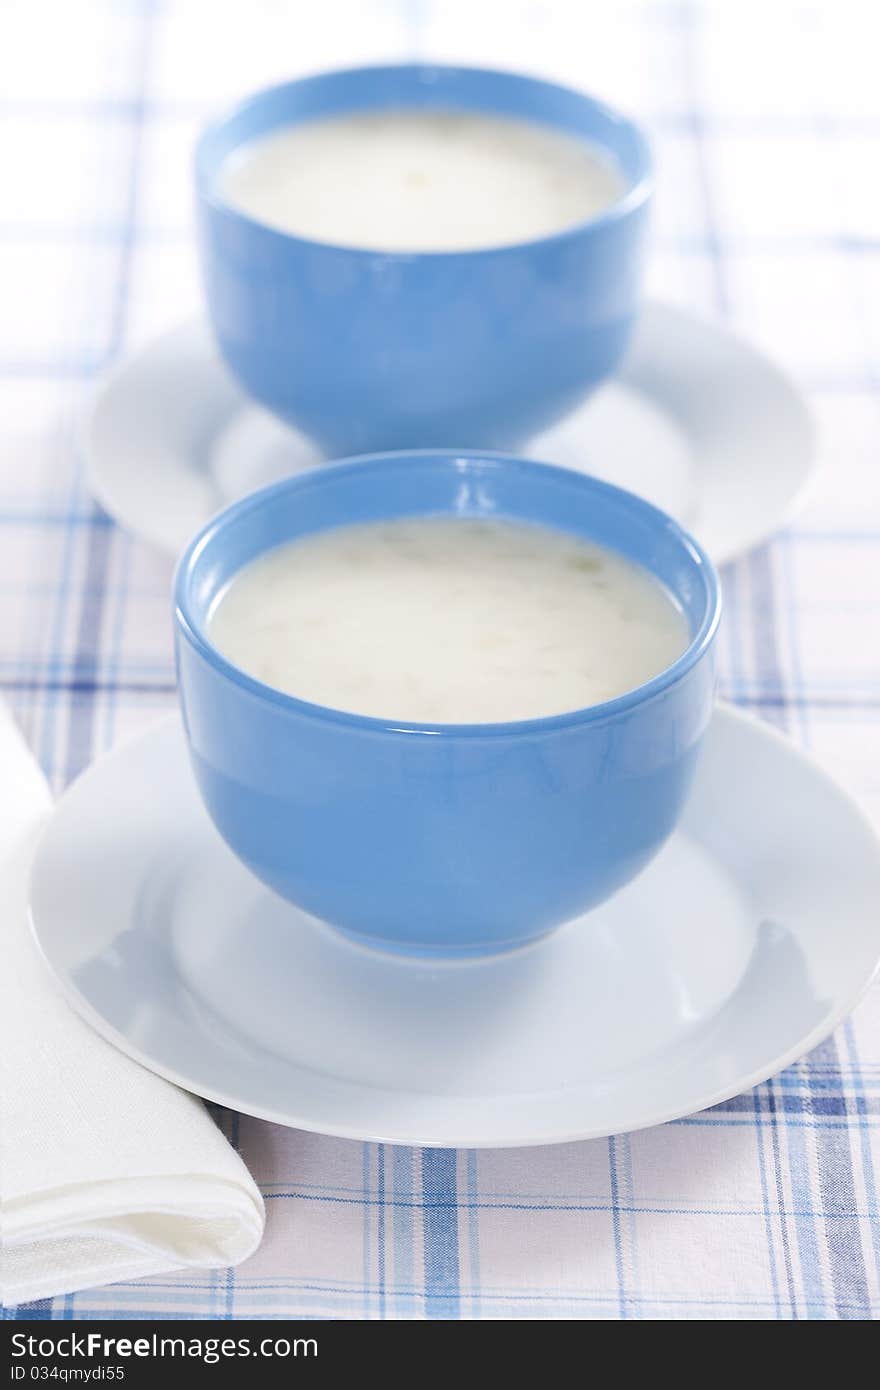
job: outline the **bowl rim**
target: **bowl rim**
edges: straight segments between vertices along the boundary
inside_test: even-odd
[[[648,201],[654,187],[654,166],[650,143],[641,125],[612,105],[574,87],[515,69],[491,68],[477,65],[419,62],[355,65],[350,67],[324,69],[258,89],[210,119],[201,127],[195,143],[193,159],[197,197],[202,204],[246,227],[308,252],[318,251],[370,259],[392,260],[399,263],[427,261],[450,263],[460,260],[498,255],[566,243],[624,219]],[[323,79],[342,79],[364,73],[395,74],[405,73],[466,74],[476,77],[507,78],[526,84],[569,94],[609,121],[628,130],[638,154],[638,174],[610,204],[593,215],[547,236],[495,245],[447,250],[402,250],[370,248],[353,243],[323,241],[298,235],[264,222],[239,209],[217,193],[215,177],[207,170],[207,144],[221,129],[259,103],[301,85]]]
[[[453,739],[515,737],[545,733],[611,720],[655,699],[683,679],[709,650],[717,633],[721,615],[721,584],[715,566],[699,542],[673,518],[638,495],[587,474],[511,454],[480,450],[424,449],[380,452],[360,455],[317,466],[255,490],[215,514],[193,536],[178,559],[173,584],[174,628],[220,676],[279,710],[356,731],[388,735],[415,735]],[[608,700],[557,714],[522,720],[470,723],[418,722],[364,715],[301,699],[256,679],[222,655],[193,611],[189,591],[193,569],[204,551],[225,528],[244,515],[269,504],[275,495],[304,486],[321,477],[338,477],[402,460],[446,464],[460,470],[514,470],[562,480],[595,492],[613,495],[631,510],[672,535],[704,584],[706,600],[703,618],[683,653],[649,680]]]

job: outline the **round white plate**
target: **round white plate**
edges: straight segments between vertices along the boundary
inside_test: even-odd
[[[694,531],[717,563],[725,562],[768,536],[786,520],[803,491],[813,465],[812,430],[805,404],[792,385],[764,357],[723,329],[661,304],[646,306],[622,374],[558,426],[531,441],[524,451],[533,457],[592,473],[643,495]],[[90,488],[101,505],[129,531],[176,555],[194,530],[223,505],[250,490],[320,461],[314,446],[246,399],[218,359],[206,324],[196,320],[166,334],[126,362],[104,383],[95,402],[87,437]]]
[[[191,1091],[249,1113],[300,1128],[361,1139],[447,1146],[516,1146],[596,1137],[655,1124],[709,1106],[758,1083],[818,1043],[853,1005],[873,973],[880,951],[880,847],[866,819],[828,777],[776,734],[744,716],[719,708],[681,829],[642,876],[606,905],[526,949],[501,957],[455,964],[408,960],[360,947],[270,894],[234,859],[211,825],[196,794],[177,717],[93,765],[61,800],[36,854],[31,889],[32,922],[41,949],[74,1006],[97,1030],[133,1058]]]

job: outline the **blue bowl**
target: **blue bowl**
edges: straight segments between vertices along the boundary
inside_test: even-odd
[[[605,899],[642,869],[672,832],[687,795],[714,698],[714,642],[720,613],[719,579],[704,552],[673,520],[632,494],[575,472],[497,454],[418,451],[353,459],[315,469],[250,495],[217,515],[187,547],[176,576],[176,640],[180,696],[195,776],[207,809],[229,846],[259,879],[304,910],[371,943],[399,950],[455,955],[497,951],[528,942]],[[691,643],[680,659],[647,683],[611,701],[558,716],[519,722],[466,725],[419,725],[360,716],[298,700],[258,682],[224,659],[210,641],[206,625],[213,600],[240,566],[290,538],[346,524],[418,514],[508,517],[543,524],[605,544],[645,565],[679,601],[690,623]]]
[[[261,92],[204,131],[196,150],[196,179],[200,256],[210,317],[220,352],[247,392],[315,440],[331,456],[378,449],[457,445],[510,449],[567,412],[616,367],[625,350],[638,306],[651,167],[647,146],[636,125],[581,93],[520,75],[467,68],[406,65],[357,69],[311,77]],[[400,107],[469,109],[537,120],[591,141],[613,156],[627,180],[625,194],[604,213],[561,233],[528,243],[466,252],[400,254],[322,244],[274,230],[233,209],[216,194],[217,171],[231,151],[281,125],[357,110]]]

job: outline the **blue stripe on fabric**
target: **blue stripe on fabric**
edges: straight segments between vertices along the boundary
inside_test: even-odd
[[[60,526],[66,528],[75,526],[112,528],[116,525],[106,513],[96,511],[92,513],[72,510],[67,512],[24,510],[16,511],[0,511],[0,525],[17,525],[41,527],[46,526]]]
[[[791,1318],[796,1321],[798,1317],[798,1309],[793,1272],[791,1246],[787,1214],[785,1208],[785,1195],[778,1118],[778,1109],[772,1080],[767,1087],[767,1093],[772,1119],[769,1127],[776,1199],[776,1215],[778,1219],[782,1249],[782,1260]]]
[[[414,1156],[412,1149],[396,1145],[392,1150],[392,1197],[390,1202],[393,1237],[393,1257],[394,1277],[392,1286],[395,1312],[401,1313],[400,1290],[414,1284],[414,1269],[415,1225],[414,1214],[415,1202],[413,1184]]]
[[[763,1217],[770,1279],[773,1300],[777,1318],[781,1317],[781,1308],[772,1212],[770,1207],[768,1183],[763,1138],[763,1127],[753,1119],[752,1126],[754,1131],[760,1186],[762,1198],[762,1209],[760,1213]],[[757,1089],[752,1095],[753,1103],[757,1097]]]
[[[77,1301],[80,1315],[84,1301],[99,1302],[102,1295],[125,1300],[143,1299],[146,1292],[173,1302],[176,1296],[203,1293],[207,1284],[203,1281],[168,1278],[158,1279],[146,1277],[134,1283],[121,1283],[107,1288],[86,1290],[70,1296]],[[276,1279],[254,1279],[240,1290],[242,1297],[258,1296],[263,1303],[270,1301],[272,1296],[292,1291],[343,1298],[359,1296],[363,1288],[361,1282],[314,1278],[280,1277]],[[617,1302],[617,1291],[591,1287],[562,1292],[558,1288],[542,1291],[526,1285],[489,1285],[483,1289],[486,1300],[519,1299],[534,1301],[592,1301]],[[772,1306],[772,1298],[755,1293],[750,1294],[681,1292],[668,1294],[653,1290],[633,1292],[632,1298],[641,1302],[659,1302],[702,1305],[736,1303]],[[416,1305],[422,1302],[423,1290],[421,1284],[404,1290]],[[872,1306],[880,1306],[880,1296],[871,1300]],[[826,1303],[833,1310],[833,1302],[829,1298]],[[28,1305],[14,1305],[20,1309]]]
[[[691,116],[691,124],[705,233],[710,249],[715,307],[723,320],[729,318],[731,306],[714,200],[702,112],[700,108],[697,51],[703,16],[697,4],[689,3],[682,12],[684,22],[682,29],[684,73]],[[781,1310],[773,1222],[769,1208],[768,1180],[761,1127],[755,1114],[754,1125],[767,1247],[768,1263],[776,1316],[781,1317]],[[741,653],[745,655],[745,645],[738,629],[735,636],[739,640]],[[752,1094],[753,1106],[758,1093],[757,1088]],[[738,577],[743,575],[743,567],[740,561]],[[748,670],[748,665],[741,664],[739,670]]]
[[[42,1299],[29,1303],[0,1307],[0,1319],[5,1320],[51,1320],[55,1315],[53,1310],[54,1300],[50,1299]]]
[[[880,1286],[880,1208],[877,1196],[877,1185],[872,1148],[870,1140],[870,1127],[866,1122],[867,1109],[864,1095],[855,1095],[852,1108],[857,1118],[863,1177],[865,1186],[874,1261],[874,1272],[876,1283]],[[843,1025],[843,1034],[852,1062],[852,1069],[861,1090],[864,1086],[859,1065],[859,1051],[852,1019],[848,1018]]]
[[[458,1230],[457,1153],[452,1149],[425,1148],[421,1155],[423,1205],[425,1305],[426,1317],[434,1319],[456,1319],[460,1317],[460,1296]]]
[[[794,1206],[792,1216],[796,1236],[800,1276],[806,1314],[809,1319],[821,1319],[828,1295],[825,1290],[819,1248],[816,1216],[811,1210],[812,1186],[805,1129],[788,1124],[786,1128],[789,1175]]]
[[[230,1320],[235,1316],[236,1298],[236,1272],[234,1266],[230,1266],[225,1272],[225,1317]],[[225,1112],[228,1119],[228,1135],[229,1141],[237,1153],[241,1154],[241,1117],[239,1113],[233,1110]]]
[[[59,659],[61,651],[71,593],[71,576],[75,546],[75,528],[67,527],[64,532],[63,548],[49,642],[50,661]],[[57,697],[58,693],[50,684],[43,689],[43,718],[38,750],[39,761],[49,781],[54,783],[56,718],[59,701]],[[79,469],[76,469],[71,487],[71,507],[75,505],[80,484]]]
[[[825,1213],[825,1229],[838,1317],[848,1319],[865,1317],[868,1303],[867,1274],[862,1247],[859,1221],[855,1216],[855,1185],[849,1125],[844,1122],[840,1127],[820,1126],[815,1130],[820,1192]],[[820,1044],[810,1057],[821,1061],[826,1072],[835,1078],[837,1093],[826,1097],[806,1095],[813,1113],[839,1115],[843,1121],[848,1121],[848,1108],[842,1092],[842,1080],[836,1043],[833,1037]],[[796,684],[802,687],[803,675],[798,638],[795,600],[796,591],[790,547],[783,547],[789,615],[790,662]],[[810,732],[806,710],[799,710],[802,740],[809,748]],[[843,1219],[828,1219],[838,1206]]]
[[[823,1126],[816,1129],[817,1154],[819,1162],[819,1184],[823,1207],[825,1234],[830,1260],[835,1301],[839,1317],[849,1319],[867,1317],[869,1300],[859,1221],[856,1216],[855,1188],[850,1149],[850,1133],[848,1127],[835,1129]],[[834,1065],[837,1057],[836,1043],[831,1037],[816,1050],[827,1065]]]
[[[95,692],[88,687],[96,681],[101,648],[103,608],[106,596],[108,563],[114,530],[103,527],[90,527],[86,532],[85,582],[83,587],[72,669],[72,682],[76,687],[70,701],[64,781],[69,782],[90,762],[93,753]],[[134,229],[137,220],[138,198],[144,142],[143,104],[146,96],[151,48],[153,6],[149,3],[143,8],[141,31],[136,55],[139,116],[132,128],[123,235],[121,239],[107,351],[113,356],[117,356],[124,340],[125,321],[129,303]],[[82,487],[82,462],[76,469],[74,487]],[[69,547],[72,551],[73,534],[72,530],[68,534]]]
[[[469,1299],[470,1315],[475,1318],[480,1316],[481,1286],[480,1238],[480,1227],[478,1210],[479,1198],[479,1150],[472,1149],[467,1151],[466,1160],[468,1207],[468,1255],[469,1277]]]
[[[626,1218],[625,1224],[628,1234],[630,1280],[631,1286],[638,1287],[640,1280],[639,1265],[637,1216],[633,1167],[632,1140],[628,1133],[618,1137],[618,1144],[621,1151],[621,1162],[619,1168],[621,1176],[621,1189],[624,1195],[625,1206],[622,1211]],[[630,1316],[636,1319],[641,1317],[639,1305],[628,1300],[631,1304]]]
[[[143,1305],[144,1282],[133,1286],[118,1285],[109,1290],[123,1305],[128,1297],[133,1306],[108,1307],[95,1298],[95,1289],[74,1297],[76,1319],[166,1319],[203,1320],[206,1312],[187,1307],[188,1300],[176,1301],[165,1285],[152,1285],[168,1306],[154,1309]],[[253,1293],[243,1288],[238,1317],[251,1312],[267,1318],[290,1318],[286,1308],[278,1309],[279,1296],[294,1293],[303,1306],[303,1317],[318,1319],[323,1315],[305,1311],[309,1306],[325,1309],[335,1300],[337,1312],[354,1312],[360,1288],[342,1291],[317,1284],[308,1285],[292,1280],[272,1287],[264,1293],[255,1285]],[[504,1310],[506,1316],[515,1316],[517,1306],[536,1305],[545,1316],[554,1316],[567,1309],[599,1308],[613,1310],[617,1303],[617,1293],[597,1290],[540,1293],[528,1288],[498,1290],[490,1288],[484,1291],[485,1314],[490,1317],[495,1309]],[[770,1298],[757,1296],[665,1294],[653,1292],[633,1294],[633,1298],[649,1316],[651,1309],[695,1310],[701,1312],[717,1309],[729,1310],[738,1309],[773,1313],[774,1305]],[[26,1304],[3,1310],[7,1320],[25,1319],[34,1316]],[[203,1285],[176,1286],[175,1290],[204,1294]],[[880,1310],[880,1299],[874,1298],[867,1307],[871,1317]],[[418,1316],[419,1299],[414,1292],[410,1309],[412,1316]],[[61,1316],[56,1302],[49,1313],[50,1318]],[[833,1315],[838,1310],[829,1302],[825,1311]],[[851,1313],[859,1310],[842,1305]],[[328,1311],[322,1314],[328,1318],[334,1315]]]
[[[624,1268],[621,1231],[621,1213],[617,1169],[616,1138],[612,1135],[607,1142],[607,1148],[611,1203],[611,1212],[616,1276],[618,1289],[618,1312],[621,1320],[627,1320],[628,1315],[625,1272]]]
[[[699,5],[690,2],[681,9],[684,22],[681,26],[683,75],[688,98],[688,131],[692,138],[702,209],[706,248],[709,256],[713,280],[713,291],[716,307],[723,320],[730,317],[730,301],[721,247],[721,242],[713,197],[706,136],[706,119],[699,101],[699,88],[697,50],[702,22],[702,14]]]
[[[377,1267],[378,1289],[378,1317],[384,1320],[386,1316],[386,1212],[385,1189],[386,1146],[380,1143],[377,1147],[377,1173],[376,1184],[377,1206]]]
[[[86,557],[86,586],[82,594],[73,665],[74,674],[68,688],[71,693],[69,705],[67,751],[64,773],[65,784],[73,780],[92,760],[94,749],[93,743],[96,681],[101,649],[103,611],[107,592],[106,579],[114,533],[100,529],[90,536]]]
[[[365,1141],[361,1146],[362,1192],[361,1197],[353,1204],[362,1206],[362,1253],[363,1317],[369,1317],[371,1313],[371,1291],[373,1287],[371,1260],[371,1229],[375,1202],[371,1194],[370,1160],[371,1154],[371,1145]]]
[[[115,696],[119,693],[123,658],[123,640],[126,614],[131,592],[131,537],[127,534],[117,533],[117,550],[120,566],[120,578],[114,620],[104,664],[107,677],[113,688]],[[107,702],[101,748],[110,748],[115,740],[118,699]],[[238,1142],[239,1119],[236,1114],[233,1127],[236,1147]]]
[[[564,1199],[534,1197],[530,1199],[498,1198],[487,1193],[474,1203],[463,1197],[457,1200],[458,1211],[474,1209],[479,1212],[518,1211],[532,1213],[557,1212],[613,1214],[615,1210],[622,1214],[661,1216],[691,1216],[751,1218],[782,1214],[787,1217],[808,1216],[827,1220],[874,1219],[874,1210],[854,1208],[846,1212],[827,1211],[823,1207],[785,1203],[780,1207],[769,1200],[760,1206],[686,1203],[651,1204],[620,1201]],[[377,1206],[376,1197],[320,1196],[290,1191],[282,1193],[264,1193],[265,1200],[288,1200],[346,1206]],[[436,1209],[436,1201],[385,1198],[382,1206],[412,1213],[419,1211],[424,1213]]]

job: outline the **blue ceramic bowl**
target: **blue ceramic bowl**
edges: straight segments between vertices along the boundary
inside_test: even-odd
[[[200,253],[209,313],[220,352],[247,392],[315,440],[331,457],[365,450],[457,445],[510,449],[569,410],[616,367],[629,339],[638,303],[651,168],[646,142],[634,124],[583,94],[521,75],[473,69],[410,65],[358,69],[315,76],[263,91],[208,128],[197,145],[196,178]],[[527,243],[469,252],[396,254],[322,244],[271,229],[232,209],[215,193],[217,171],[227,155],[250,140],[281,125],[363,109],[403,106],[468,109],[533,119],[588,139],[614,157],[626,179],[626,194],[604,213],[565,232]]]
[[[189,543],[176,577],[176,638],[180,696],[195,775],[207,809],[229,846],[261,880],[306,911],[375,944],[399,950],[456,954],[496,951],[525,943],[602,901],[636,874],[655,854],[674,827],[687,794],[714,699],[714,644],[720,609],[718,577],[704,552],[674,521],[634,495],[578,473],[502,455],[421,451],[359,458],[312,470],[250,495],[219,514]],[[291,698],[247,676],[217,652],[205,629],[212,602],[240,566],[287,539],[344,524],[415,514],[511,517],[588,537],[639,561],[667,586],[687,613],[692,641],[683,656],[649,682],[614,700],[559,716],[513,723],[423,726],[354,715]]]

